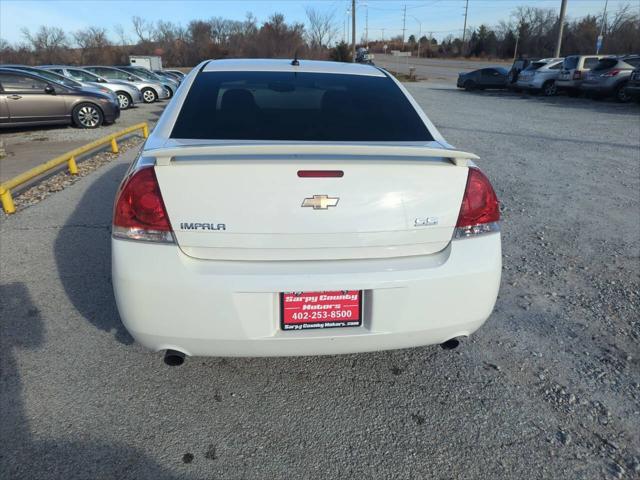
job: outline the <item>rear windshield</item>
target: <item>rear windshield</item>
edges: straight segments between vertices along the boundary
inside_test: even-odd
[[[536,70],[548,64],[544,62],[534,62],[527,67],[526,70]]]
[[[432,136],[407,98],[389,77],[315,73],[267,72],[204,72],[197,76],[186,98],[172,131],[171,138],[206,139],[324,141],[432,141]]]
[[[571,56],[564,59],[563,66],[566,69],[572,69],[576,68],[578,64],[579,58],[578,56]]]
[[[615,58],[604,58],[606,59],[601,59],[598,63],[592,70],[596,71],[601,70],[605,70],[614,67],[618,62],[619,61]]]

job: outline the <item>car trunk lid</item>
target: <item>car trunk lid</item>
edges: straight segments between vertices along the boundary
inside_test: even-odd
[[[476,156],[464,152],[420,147],[395,148],[355,146],[338,147],[289,145],[244,146],[235,147],[193,147],[146,152],[156,157],[156,174],[178,245],[188,255],[196,258],[222,260],[318,260],[392,257],[430,254],[442,250],[450,242],[464,192],[467,175],[466,160]],[[339,176],[323,176],[326,171],[341,172]],[[300,171],[311,172],[308,177]]]

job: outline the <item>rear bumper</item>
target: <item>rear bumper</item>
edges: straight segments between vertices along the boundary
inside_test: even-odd
[[[453,337],[469,335],[479,328],[489,316],[496,301],[501,275],[501,242],[499,233],[454,241],[443,251],[430,256],[367,260],[298,262],[240,262],[197,260],[186,255],[175,245],[152,244],[112,239],[112,277],[117,305],[125,327],[139,343],[155,351],[171,349],[198,356],[275,356],[337,354],[402,348],[441,343]],[[363,323],[361,327],[283,332],[280,328],[279,292],[337,290],[364,290]]]
[[[592,82],[583,82],[580,87],[580,89],[587,92],[591,92],[605,94],[613,94],[615,90],[616,84],[603,83],[599,82],[598,83]]]
[[[536,90],[541,88],[541,84],[539,85],[538,86],[538,82],[536,82],[531,79],[532,80],[528,79],[524,80],[518,80],[516,84],[518,88],[525,90]]]

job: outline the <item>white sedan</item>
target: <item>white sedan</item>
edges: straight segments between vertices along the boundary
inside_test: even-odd
[[[500,205],[488,179],[474,164],[475,155],[454,149],[447,143],[405,88],[386,71],[370,65],[297,60],[217,60],[202,62],[185,79],[121,184],[115,203],[112,242],[112,277],[117,304],[124,325],[139,343],[156,351],[166,351],[166,363],[181,364],[185,356],[269,356],[334,354],[403,348],[431,344],[456,347],[458,338],[474,333],[490,316],[497,297],[501,273]]]

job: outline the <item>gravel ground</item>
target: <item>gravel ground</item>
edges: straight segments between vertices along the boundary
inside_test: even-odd
[[[1,221],[0,361],[2,366],[0,438],[7,439],[0,451],[0,477],[15,479],[50,478],[208,479],[213,478],[314,478],[635,479],[640,477],[640,333],[638,313],[640,290],[640,125],[638,107],[565,98],[545,99],[502,94],[460,92],[447,86],[419,83],[408,86],[451,143],[482,156],[481,166],[492,179],[504,206],[504,277],[495,312],[483,328],[452,352],[435,347],[334,357],[247,359],[192,358],[179,368],[166,367],[159,356],[134,345],[118,320],[110,285],[109,230],[113,194],[135,150],[43,201]]]
[[[102,137],[118,131],[140,122],[147,122],[152,129],[167,103],[167,101],[150,104],[140,104],[133,108],[121,112],[121,115],[115,123],[95,129],[80,129],[70,125],[62,125],[43,127],[29,127],[6,129],[0,130],[0,135],[5,144],[6,156],[0,160],[0,181],[4,181],[64,153]]]

